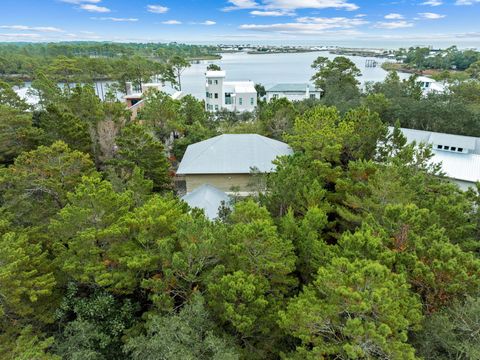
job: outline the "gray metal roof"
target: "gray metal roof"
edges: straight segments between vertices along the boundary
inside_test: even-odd
[[[226,206],[230,206],[230,199],[228,195],[215,187],[208,184],[205,184],[198,188],[192,192],[181,198],[188,203],[191,208],[196,208],[203,209],[207,217],[212,220],[216,219],[218,216],[218,211],[223,201]]]
[[[439,145],[468,149],[468,153],[480,155],[480,138],[460,135],[442,133],[420,130],[401,128],[401,130],[409,143],[413,142],[431,144],[436,146]],[[389,127],[390,131],[392,131],[394,127]]]
[[[308,86],[310,92],[321,92],[322,90],[309,83],[283,83],[281,84],[277,84],[274,86],[266,90],[268,92],[284,92],[282,93],[291,92],[300,92],[305,93]]]
[[[225,134],[188,146],[188,147],[178,169],[177,174],[183,175],[188,174],[246,174],[250,173],[252,168],[256,168],[261,172],[270,172],[274,170],[273,160],[280,156],[293,154],[293,150],[285,143],[256,134]]]
[[[431,144],[433,154],[432,163],[440,163],[443,171],[448,178],[469,182],[475,182],[480,181],[480,138],[458,135],[449,134],[410,129],[401,128],[402,132],[407,139],[408,143],[416,142],[418,144],[420,143]],[[468,151],[462,152],[441,150],[437,149],[438,145],[460,148]]]

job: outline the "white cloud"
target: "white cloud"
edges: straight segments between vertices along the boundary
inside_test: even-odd
[[[39,35],[38,34],[30,33],[0,33],[0,38],[11,39],[23,39],[25,38],[30,39],[34,39],[39,38]]]
[[[325,34],[327,30],[338,29],[344,33],[353,33],[353,31],[345,29],[351,29],[358,26],[368,24],[368,21],[358,18],[335,17],[331,18],[317,17],[301,17],[296,19],[296,22],[268,24],[245,24],[240,26],[240,29],[245,30],[268,32],[275,32],[285,34]]]
[[[90,12],[103,13],[108,13],[112,11],[109,8],[92,4],[80,4],[79,8],[86,11]]]
[[[435,13],[427,12],[425,13],[421,13],[417,14],[420,15],[422,19],[432,20],[441,19],[446,17],[446,15],[439,14]]]
[[[276,10],[293,11],[297,9],[323,9],[332,8],[348,10],[356,10],[359,8],[356,4],[348,2],[348,0],[261,0],[261,2],[250,0],[229,0],[230,6],[223,9],[224,11],[228,11],[244,9],[257,9],[269,11]]]
[[[264,0],[266,8],[283,9],[322,9],[333,8],[349,10],[356,10],[360,7],[352,3],[349,3],[348,0]]]
[[[148,11],[152,13],[163,14],[169,11],[169,8],[161,5],[148,5],[147,8]]]
[[[162,24],[169,25],[178,25],[182,24],[182,22],[177,20],[166,20],[168,21],[163,21]]]
[[[295,15],[295,13],[291,11],[275,10],[269,10],[271,11],[263,10],[254,10],[249,13],[254,16],[271,17],[287,16],[291,16]]]
[[[34,27],[22,25],[2,25],[4,26],[0,26],[1,29],[5,29],[21,31],[28,31],[47,32],[51,32],[55,33],[64,32],[64,30],[54,27],[49,27],[51,26],[45,27]]]
[[[400,14],[396,13],[392,13],[385,15],[384,19],[395,20],[393,19],[398,20],[404,19],[404,16]]]
[[[434,7],[439,6],[443,4],[443,2],[439,0],[430,0],[426,1],[420,4],[421,5],[425,5]]]
[[[59,0],[65,3],[76,4],[88,3],[93,4],[97,4],[101,2],[103,0]]]
[[[457,0],[455,4],[458,5],[473,5],[477,3],[480,3],[480,0]]]
[[[126,18],[108,17],[99,17],[101,18],[95,17],[91,17],[92,20],[110,21],[117,22],[136,22],[140,19],[136,18]]]
[[[409,28],[414,26],[414,24],[410,22],[408,22],[404,20],[398,20],[400,21],[382,22],[378,22],[375,26],[376,28],[389,29]]]
[[[211,20],[207,20],[201,23],[200,24],[200,25],[211,26],[215,25],[216,23],[216,22]]]

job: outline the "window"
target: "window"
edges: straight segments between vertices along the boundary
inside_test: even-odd
[[[215,111],[218,111],[219,109],[218,105],[215,105]]]
[[[444,146],[444,150],[450,150],[450,147],[448,146]]]
[[[212,80],[208,80],[208,84],[211,85],[212,85]]]
[[[456,147],[451,147],[450,151],[451,150],[452,151],[456,151]]]
[[[215,93],[215,99],[218,99],[218,93]]]
[[[215,85],[218,85],[218,80],[213,81],[215,82]]]
[[[443,146],[442,145],[438,145],[437,148],[438,149],[443,149]]]
[[[250,102],[253,107],[254,103],[254,98],[253,97],[249,100],[252,100]]]
[[[278,99],[279,97],[279,95],[278,94],[274,94],[273,97],[273,99]]]
[[[459,152],[463,152],[463,148],[458,148],[457,151]]]
[[[310,99],[315,100],[316,99],[316,95],[314,94],[310,94]]]
[[[209,98],[209,94],[210,93],[206,92],[206,98]]]
[[[231,105],[232,103],[232,98],[231,93],[225,93],[225,104],[227,105]]]
[[[239,105],[243,105],[243,98],[239,98]]]

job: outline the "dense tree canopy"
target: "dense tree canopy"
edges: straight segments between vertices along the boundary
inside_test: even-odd
[[[177,101],[161,91],[148,91],[137,119],[132,120],[123,104],[110,95],[100,100],[90,79],[115,75],[118,82],[144,82],[159,74],[175,83],[186,63],[172,57],[200,56],[213,48],[147,44],[0,45],[0,61],[7,56],[9,65],[0,75],[24,71],[35,75],[34,88],[41,102],[37,108],[28,107],[6,82],[0,85],[0,351],[6,360],[112,359],[240,359],[477,359],[479,355],[480,226],[479,187],[464,192],[444,177],[428,146],[407,143],[398,126],[479,136],[479,84],[475,77],[475,54],[449,49],[456,64],[471,62],[472,80],[451,84],[447,93],[424,96],[414,77],[402,82],[394,72],[384,81],[359,90],[358,70],[348,58],[316,59],[314,80],[326,91],[323,99],[294,102],[282,99],[260,103],[255,114],[220,113],[213,115],[205,111],[204,103],[188,95]],[[287,142],[295,153],[275,160],[276,171],[268,175],[254,174],[264,186],[247,197],[234,196],[216,221],[209,220],[201,210],[188,208],[174,182],[175,170],[188,145],[225,133],[258,133]],[[57,81],[71,81],[71,86],[58,86]],[[11,67],[12,59],[20,59],[16,70]],[[423,52],[416,50],[416,61],[421,61]],[[33,59],[31,70],[24,59]]]

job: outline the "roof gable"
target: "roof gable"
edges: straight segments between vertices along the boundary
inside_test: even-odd
[[[178,169],[177,174],[247,174],[251,172],[252,168],[256,168],[261,172],[270,172],[274,170],[273,160],[279,156],[288,155],[294,153],[287,144],[255,134],[224,134],[189,146],[186,151]]]

